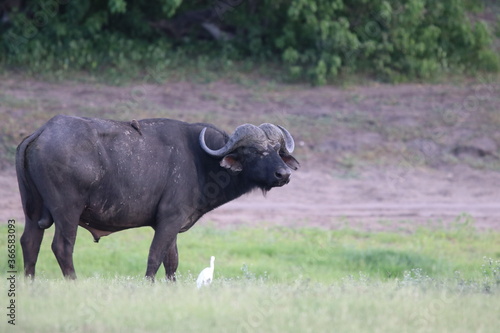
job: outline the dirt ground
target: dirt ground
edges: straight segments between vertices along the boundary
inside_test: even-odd
[[[286,125],[297,141],[296,157],[301,161],[302,168],[294,173],[289,185],[271,190],[265,198],[260,192],[251,193],[208,214],[197,223],[210,223],[217,226],[260,225],[264,227],[276,225],[333,228],[351,227],[366,230],[393,230],[410,231],[419,226],[440,227],[468,223],[481,230],[500,229],[500,86],[495,82],[424,85],[419,84],[389,85],[375,84],[345,88],[274,85],[258,82],[250,85],[218,81],[207,84],[187,82],[167,83],[160,85],[141,83],[120,87],[76,81],[53,83],[16,77],[3,77],[0,81],[0,144],[4,145],[0,166],[0,221],[6,222],[10,217],[22,222],[23,216],[12,158],[14,144],[57,113],[120,119],[155,117],[171,117],[183,120],[211,122],[229,131],[239,124],[247,122],[257,123],[266,121]]]

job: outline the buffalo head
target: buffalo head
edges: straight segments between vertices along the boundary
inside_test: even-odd
[[[298,162],[291,154],[294,149],[294,141],[291,135],[285,128],[271,124],[266,123],[259,126],[249,124],[245,124],[237,127],[235,131],[224,146],[216,150],[210,149],[205,142],[205,137],[206,127],[201,131],[199,141],[202,148],[207,154],[217,158],[221,158],[220,165],[234,173],[241,173],[249,180],[264,190],[269,190],[273,187],[283,186],[289,182],[291,174],[291,170],[297,170],[299,166]]]

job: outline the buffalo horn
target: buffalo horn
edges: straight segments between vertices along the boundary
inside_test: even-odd
[[[294,151],[295,143],[294,145],[294,140],[290,133],[283,127],[279,125],[277,125],[281,130],[283,132],[285,144],[285,147],[290,154]]]
[[[199,141],[201,146],[204,151],[210,155],[217,157],[221,157],[234,150],[239,147],[251,142],[261,142],[266,139],[261,129],[254,125],[248,124],[238,126],[235,131],[226,144],[221,148],[217,150],[213,150],[209,148],[206,144],[205,139],[205,133],[207,128],[203,128],[200,134]]]
[[[294,151],[294,141],[290,133],[283,127],[279,125],[275,125],[267,123],[264,123],[259,126],[266,134],[266,135],[270,140],[279,141],[282,146],[283,146],[290,155]]]

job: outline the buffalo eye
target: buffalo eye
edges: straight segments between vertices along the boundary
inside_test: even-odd
[[[253,147],[249,147],[247,151],[248,151],[249,154],[254,155],[258,155],[260,153],[259,150]]]
[[[254,147],[246,147],[244,151],[243,151],[245,155],[254,156],[259,156],[266,155],[265,152],[263,152]]]

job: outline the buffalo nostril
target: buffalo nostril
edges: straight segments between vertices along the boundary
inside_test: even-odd
[[[275,175],[276,179],[281,180],[287,180],[290,176],[290,172],[289,172],[286,170],[279,170],[275,172]]]

